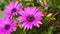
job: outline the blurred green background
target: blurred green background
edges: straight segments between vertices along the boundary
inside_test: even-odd
[[[60,34],[60,0],[14,0],[15,3],[17,1],[22,2],[23,5],[21,6],[22,10],[24,7],[29,7],[27,6],[32,7],[37,6],[40,10],[41,11],[45,14],[44,15],[42,22],[44,24],[40,25],[40,28],[34,27],[30,30],[26,30],[22,29],[17,26],[17,28],[16,32],[12,32],[11,34]],[[0,10],[3,11],[5,6],[10,2],[13,0],[1,0],[3,1],[0,0]],[[16,18],[16,17],[17,16],[13,17]]]

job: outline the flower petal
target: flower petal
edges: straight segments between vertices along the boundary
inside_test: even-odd
[[[19,22],[25,22],[26,20],[23,16],[19,16],[21,17],[18,17]]]
[[[22,5],[22,3],[19,3],[17,6],[17,8],[20,8]]]
[[[36,21],[32,22],[33,25],[39,27],[39,24],[43,24],[42,23],[38,21]]]
[[[21,9],[20,10],[19,14],[26,17],[28,15],[30,14],[28,14]]]
[[[28,23],[23,23],[22,26],[23,27]]]
[[[10,8],[13,8],[14,6],[14,2],[13,1],[9,3]]]
[[[43,16],[43,13],[38,11],[35,15],[36,17],[40,17]]]
[[[16,8],[18,4],[18,0],[15,4],[15,6]]]

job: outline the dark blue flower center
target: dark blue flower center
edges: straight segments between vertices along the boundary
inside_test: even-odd
[[[6,26],[5,24],[5,30],[8,30],[10,27],[11,26],[7,24]]]
[[[27,18],[28,22],[31,22],[35,19],[34,16],[28,16]]]
[[[11,14],[12,13],[16,12],[16,8],[14,8],[11,10]]]

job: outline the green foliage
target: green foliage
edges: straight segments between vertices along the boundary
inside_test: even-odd
[[[27,34],[38,34],[39,33],[38,29],[39,30],[38,28],[34,27],[33,28],[33,29],[27,31]]]
[[[59,10],[60,9],[60,5],[58,5]]]
[[[49,2],[49,6],[53,9],[51,10],[56,9],[60,9],[59,4],[60,6],[60,0],[50,0]]]
[[[51,26],[50,27],[48,30],[48,34],[53,34],[54,28],[55,27]]]
[[[16,31],[11,33],[12,34],[26,34],[26,30],[25,32],[24,30],[19,28],[18,26]]]
[[[4,8],[11,0],[5,0],[1,3],[0,1],[0,9],[3,10]]]

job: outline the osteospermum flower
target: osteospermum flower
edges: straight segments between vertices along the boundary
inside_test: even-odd
[[[19,10],[22,5],[22,3],[15,2],[11,1],[7,6],[6,5],[4,10],[8,17],[9,16],[16,15],[17,14]]]
[[[25,10],[23,11],[22,9],[21,12],[18,13],[21,15],[18,19],[20,23],[21,22],[22,23],[22,27],[24,27],[24,29],[32,29],[33,26],[35,26],[39,27],[39,24],[42,24],[41,20],[42,20],[43,13],[39,11],[36,7],[32,8],[28,7],[23,9]]]
[[[16,25],[12,19],[8,18],[3,18],[5,19],[0,20],[0,34],[9,34],[14,31],[16,31]]]

